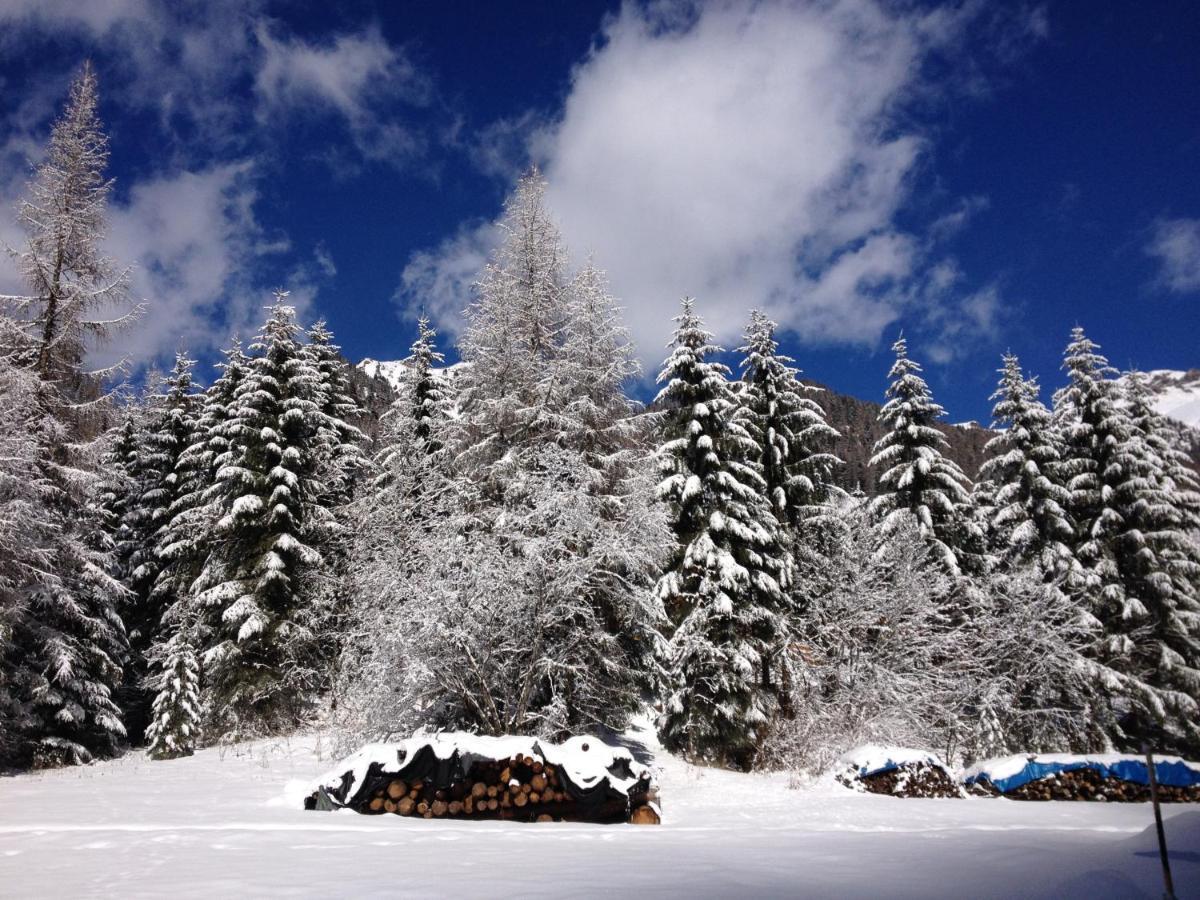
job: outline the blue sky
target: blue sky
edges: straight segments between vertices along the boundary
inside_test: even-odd
[[[952,419],[985,418],[1000,352],[1011,348],[1052,389],[1069,327],[1082,323],[1119,367],[1200,367],[1195,335],[1200,329],[1200,11],[1193,2],[889,3],[861,0],[813,3],[341,3],[160,3],[155,0],[0,0],[0,201],[12,209],[75,67],[87,56],[97,64],[117,186],[109,245],[114,257],[135,264],[135,290],[152,304],[143,326],[103,353],[127,353],[140,362],[169,355],[181,342],[206,359],[232,330],[250,331],[273,286],[285,285],[306,316],[325,315],[350,358],[403,356],[413,334],[412,311],[424,306],[452,336],[476,272],[495,240],[493,221],[520,171],[536,161],[549,177],[548,197],[576,262],[592,252],[624,304],[646,368],[657,368],[679,295],[691,294],[724,344],[733,347],[749,308],[761,305],[784,326],[785,346],[809,375],[859,397],[881,397],[893,338],[902,328]],[[0,221],[0,239],[19,241],[8,215]],[[13,274],[0,262],[0,291],[12,286]]]

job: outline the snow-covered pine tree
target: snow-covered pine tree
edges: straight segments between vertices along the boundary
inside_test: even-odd
[[[14,362],[10,355],[14,338],[21,339],[14,322],[0,315],[0,664],[0,754],[0,763],[16,762],[25,715],[23,699],[17,694],[10,665],[19,648],[14,644],[14,631],[25,607],[25,597],[31,589],[48,587],[55,581],[53,551],[56,523],[42,496],[52,489],[38,463],[38,449],[33,427],[40,384],[32,369]]]
[[[1074,534],[1069,516],[1070,494],[1060,479],[1061,461],[1058,436],[1050,411],[1039,401],[1037,380],[1023,376],[1018,358],[1011,353],[1005,354],[997,391],[992,395],[994,435],[983,448],[987,457],[980,470],[980,480],[992,484],[989,532],[993,553],[1005,568],[1034,563],[1052,580],[1065,576],[1078,567],[1071,550]]]
[[[765,493],[765,483],[752,461],[758,447],[738,420],[737,405],[728,381],[729,368],[708,358],[718,351],[689,299],[684,300],[672,344],[673,348],[657,379],[663,386],[655,402],[662,411],[662,441],[659,452],[663,476],[658,495],[667,505],[676,540],[672,557],[659,582],[658,593],[675,628],[668,649],[670,695],[658,727],[665,746],[697,758],[750,767],[757,746],[779,707],[778,692],[769,675],[770,666],[787,642],[787,603],[783,591],[790,574],[790,558],[781,546],[777,522]]]
[[[184,489],[178,469],[180,458],[197,437],[197,419],[201,398],[194,390],[192,373],[195,363],[185,352],[177,352],[172,372],[162,381],[161,392],[150,399],[135,465],[138,495],[129,502],[125,523],[133,539],[142,543],[130,560],[137,563],[128,574],[131,596],[122,609],[130,646],[130,656],[126,666],[126,684],[122,694],[122,707],[130,734],[141,736],[149,721],[151,696],[147,693],[148,655],[152,646],[160,639],[166,606],[162,597],[153,592],[161,572],[162,559],[159,551],[167,539],[173,509]]]
[[[1122,471],[1122,478],[1110,496],[1124,524],[1114,550],[1125,591],[1133,611],[1132,622],[1121,622],[1132,645],[1127,654],[1134,674],[1154,687],[1163,700],[1135,710],[1121,725],[1130,745],[1141,742],[1190,756],[1200,753],[1200,495],[1187,454],[1178,446],[1175,428],[1152,407],[1141,373],[1127,373],[1122,380],[1124,407],[1130,422],[1127,442],[1117,448],[1114,462]]]
[[[170,506],[167,524],[159,533],[155,548],[159,571],[152,590],[152,601],[162,612],[162,629],[147,655],[155,668],[148,685],[155,691],[153,718],[145,736],[148,745],[162,744],[155,752],[175,752],[165,748],[159,733],[165,726],[155,726],[165,712],[171,727],[166,728],[177,748],[187,747],[180,723],[192,721],[193,709],[200,719],[188,727],[191,742],[199,741],[203,719],[200,697],[192,705],[189,689],[176,689],[174,681],[165,681],[165,669],[191,668],[179,655],[198,651],[207,633],[201,630],[203,620],[193,600],[193,585],[202,572],[217,537],[216,524],[220,516],[221,485],[215,477],[222,466],[231,461],[233,446],[223,428],[232,416],[235,399],[245,374],[247,363],[240,340],[234,339],[217,368],[222,372],[202,397],[191,444],[180,454],[175,467],[177,497]]]
[[[1092,618],[1094,641],[1089,653],[1111,701],[1117,721],[1113,741],[1122,749],[1138,750],[1144,740],[1166,749],[1200,750],[1196,725],[1200,687],[1195,668],[1195,619],[1187,594],[1176,594],[1172,577],[1192,569],[1187,561],[1170,562],[1156,551],[1178,546],[1170,526],[1158,531],[1171,517],[1169,496],[1160,486],[1155,456],[1098,346],[1076,326],[1063,361],[1070,380],[1055,396],[1055,412],[1065,437],[1067,467],[1077,538],[1076,554],[1086,571],[1084,582],[1075,589]]]
[[[126,407],[121,423],[110,437],[110,443],[103,460],[104,479],[98,501],[105,513],[106,528],[111,533],[114,546],[112,575],[127,585],[134,567],[133,562],[143,543],[143,535],[132,527],[132,507],[141,495],[141,453],[143,436],[138,413],[132,402]]]
[[[942,454],[949,444],[934,424],[946,413],[934,400],[917,363],[908,357],[906,338],[900,337],[892,346],[897,358],[890,371],[886,402],[879,414],[879,420],[890,429],[875,445],[870,465],[882,471],[878,479],[880,492],[871,503],[872,512],[881,519],[885,532],[894,529],[902,519],[911,517],[947,571],[954,574],[961,571],[963,550],[970,542],[972,528],[966,510],[970,504],[969,480],[956,463]]]
[[[308,341],[304,349],[318,375],[317,386],[319,408],[324,418],[318,426],[318,436],[320,477],[329,493],[318,501],[329,508],[348,501],[360,471],[368,464],[361,449],[366,440],[365,435],[351,423],[366,415],[354,395],[348,364],[333,341],[332,333],[322,318],[307,330]]]
[[[445,356],[437,349],[437,331],[431,326],[428,316],[422,314],[418,320],[418,335],[410,348],[411,379],[408,390],[407,407],[413,422],[414,436],[428,452],[437,452],[441,447],[433,436],[440,423],[448,413],[449,400],[439,372],[435,371],[444,364]]]
[[[839,435],[827,422],[823,409],[809,394],[815,390],[800,383],[792,359],[779,353],[775,336],[776,324],[759,311],[753,310],[744,335],[744,345],[740,347],[743,387],[738,397],[744,413],[744,423],[759,448],[758,457],[768,497],[781,523],[794,527],[815,507],[828,501],[832,488],[831,473],[842,461],[826,450]]]
[[[220,484],[215,478],[221,467],[231,461],[234,447],[224,427],[233,414],[235,399],[245,376],[247,361],[240,341],[235,338],[217,367],[221,373],[199,400],[192,442],[179,454],[175,467],[175,498],[169,507],[167,522],[156,538],[155,551],[158,561],[158,574],[152,590],[153,603],[162,610],[163,623],[175,628],[188,606],[193,583],[200,574],[215,537],[215,526],[220,517]]]
[[[319,374],[301,345],[294,309],[285,303],[286,292],[278,292],[264,325],[250,348],[251,354],[229,418],[217,428],[229,448],[223,455],[211,499],[221,513],[205,568],[194,585],[193,601],[201,608],[206,708],[213,737],[286,731],[305,719],[324,674],[318,670],[318,630],[311,620],[311,577],[337,527],[332,513],[317,502],[328,490],[319,480],[320,430],[335,425],[320,409]]]
[[[35,373],[28,433],[35,449],[39,500],[55,525],[39,552],[54,562],[49,579],[30,571],[21,590],[24,600],[12,623],[8,651],[0,665],[9,698],[0,727],[10,735],[10,763],[19,765],[79,762],[117,752],[125,733],[113,696],[125,651],[125,634],[117,610],[125,591],[112,575],[111,540],[105,531],[105,514],[94,495],[100,452],[92,436],[103,427],[109,404],[101,389],[101,373],[86,372],[83,365],[89,343],[103,340],[138,313],[100,317],[108,307],[124,304],[128,277],[100,254],[110,182],[104,179],[108,143],[98,120],[96,79],[89,64],[71,86],[68,104],[58,121],[17,216],[27,238],[15,257],[30,294],[0,299],[11,315],[5,328],[9,359]]]
[[[1126,618],[1124,589],[1112,554],[1113,538],[1122,528],[1120,513],[1107,502],[1114,485],[1109,479],[1120,479],[1123,471],[1112,463],[1116,448],[1128,440],[1131,424],[1121,404],[1114,378],[1116,372],[1078,325],[1073,329],[1062,366],[1068,375],[1069,383],[1054,394],[1054,418],[1062,441],[1062,470],[1070,496],[1069,510],[1075,530],[1075,555],[1083,567],[1083,577],[1069,588],[1084,593],[1094,613],[1107,607],[1119,618]]]
[[[202,710],[200,691],[200,666],[191,630],[185,622],[174,626],[166,640],[156,645],[150,660],[155,673],[148,683],[155,693],[146,737],[149,756],[153,759],[169,759],[192,755],[201,734]]]

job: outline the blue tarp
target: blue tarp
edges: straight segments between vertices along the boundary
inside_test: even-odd
[[[1093,769],[1105,777],[1113,777],[1129,782],[1140,784],[1149,784],[1147,768],[1144,760],[1133,758],[1110,762],[1105,762],[1082,757],[1077,760],[1068,762],[1039,762],[1036,758],[1029,760],[1021,771],[1007,778],[993,779],[985,770],[965,780],[969,784],[988,780],[1003,794],[1034,781],[1062,772],[1068,772],[1083,769]],[[1200,771],[1181,761],[1155,762],[1155,773],[1158,784],[1176,787],[1189,787],[1200,785]]]

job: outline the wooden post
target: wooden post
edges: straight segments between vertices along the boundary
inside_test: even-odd
[[[1144,747],[1148,772],[1148,777],[1154,814],[1165,888],[1164,895],[1165,900],[1176,900],[1170,868],[1163,824],[1158,796],[1157,782],[1152,753],[1148,746]]]

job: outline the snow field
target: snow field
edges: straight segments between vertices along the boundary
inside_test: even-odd
[[[153,763],[140,753],[95,765],[0,779],[0,897],[495,897],[952,897],[1154,898],[1162,894],[1151,810],[1147,804],[1031,803],[987,799],[903,800],[853,792],[824,779],[797,791],[784,775],[748,775],[691,766],[659,752],[654,759],[662,788],[664,821],[660,827],[444,822],[303,811],[302,799],[310,784],[338,761],[320,735],[201,751],[191,758]],[[1178,897],[1200,899],[1200,808],[1177,806],[1164,808]]]

